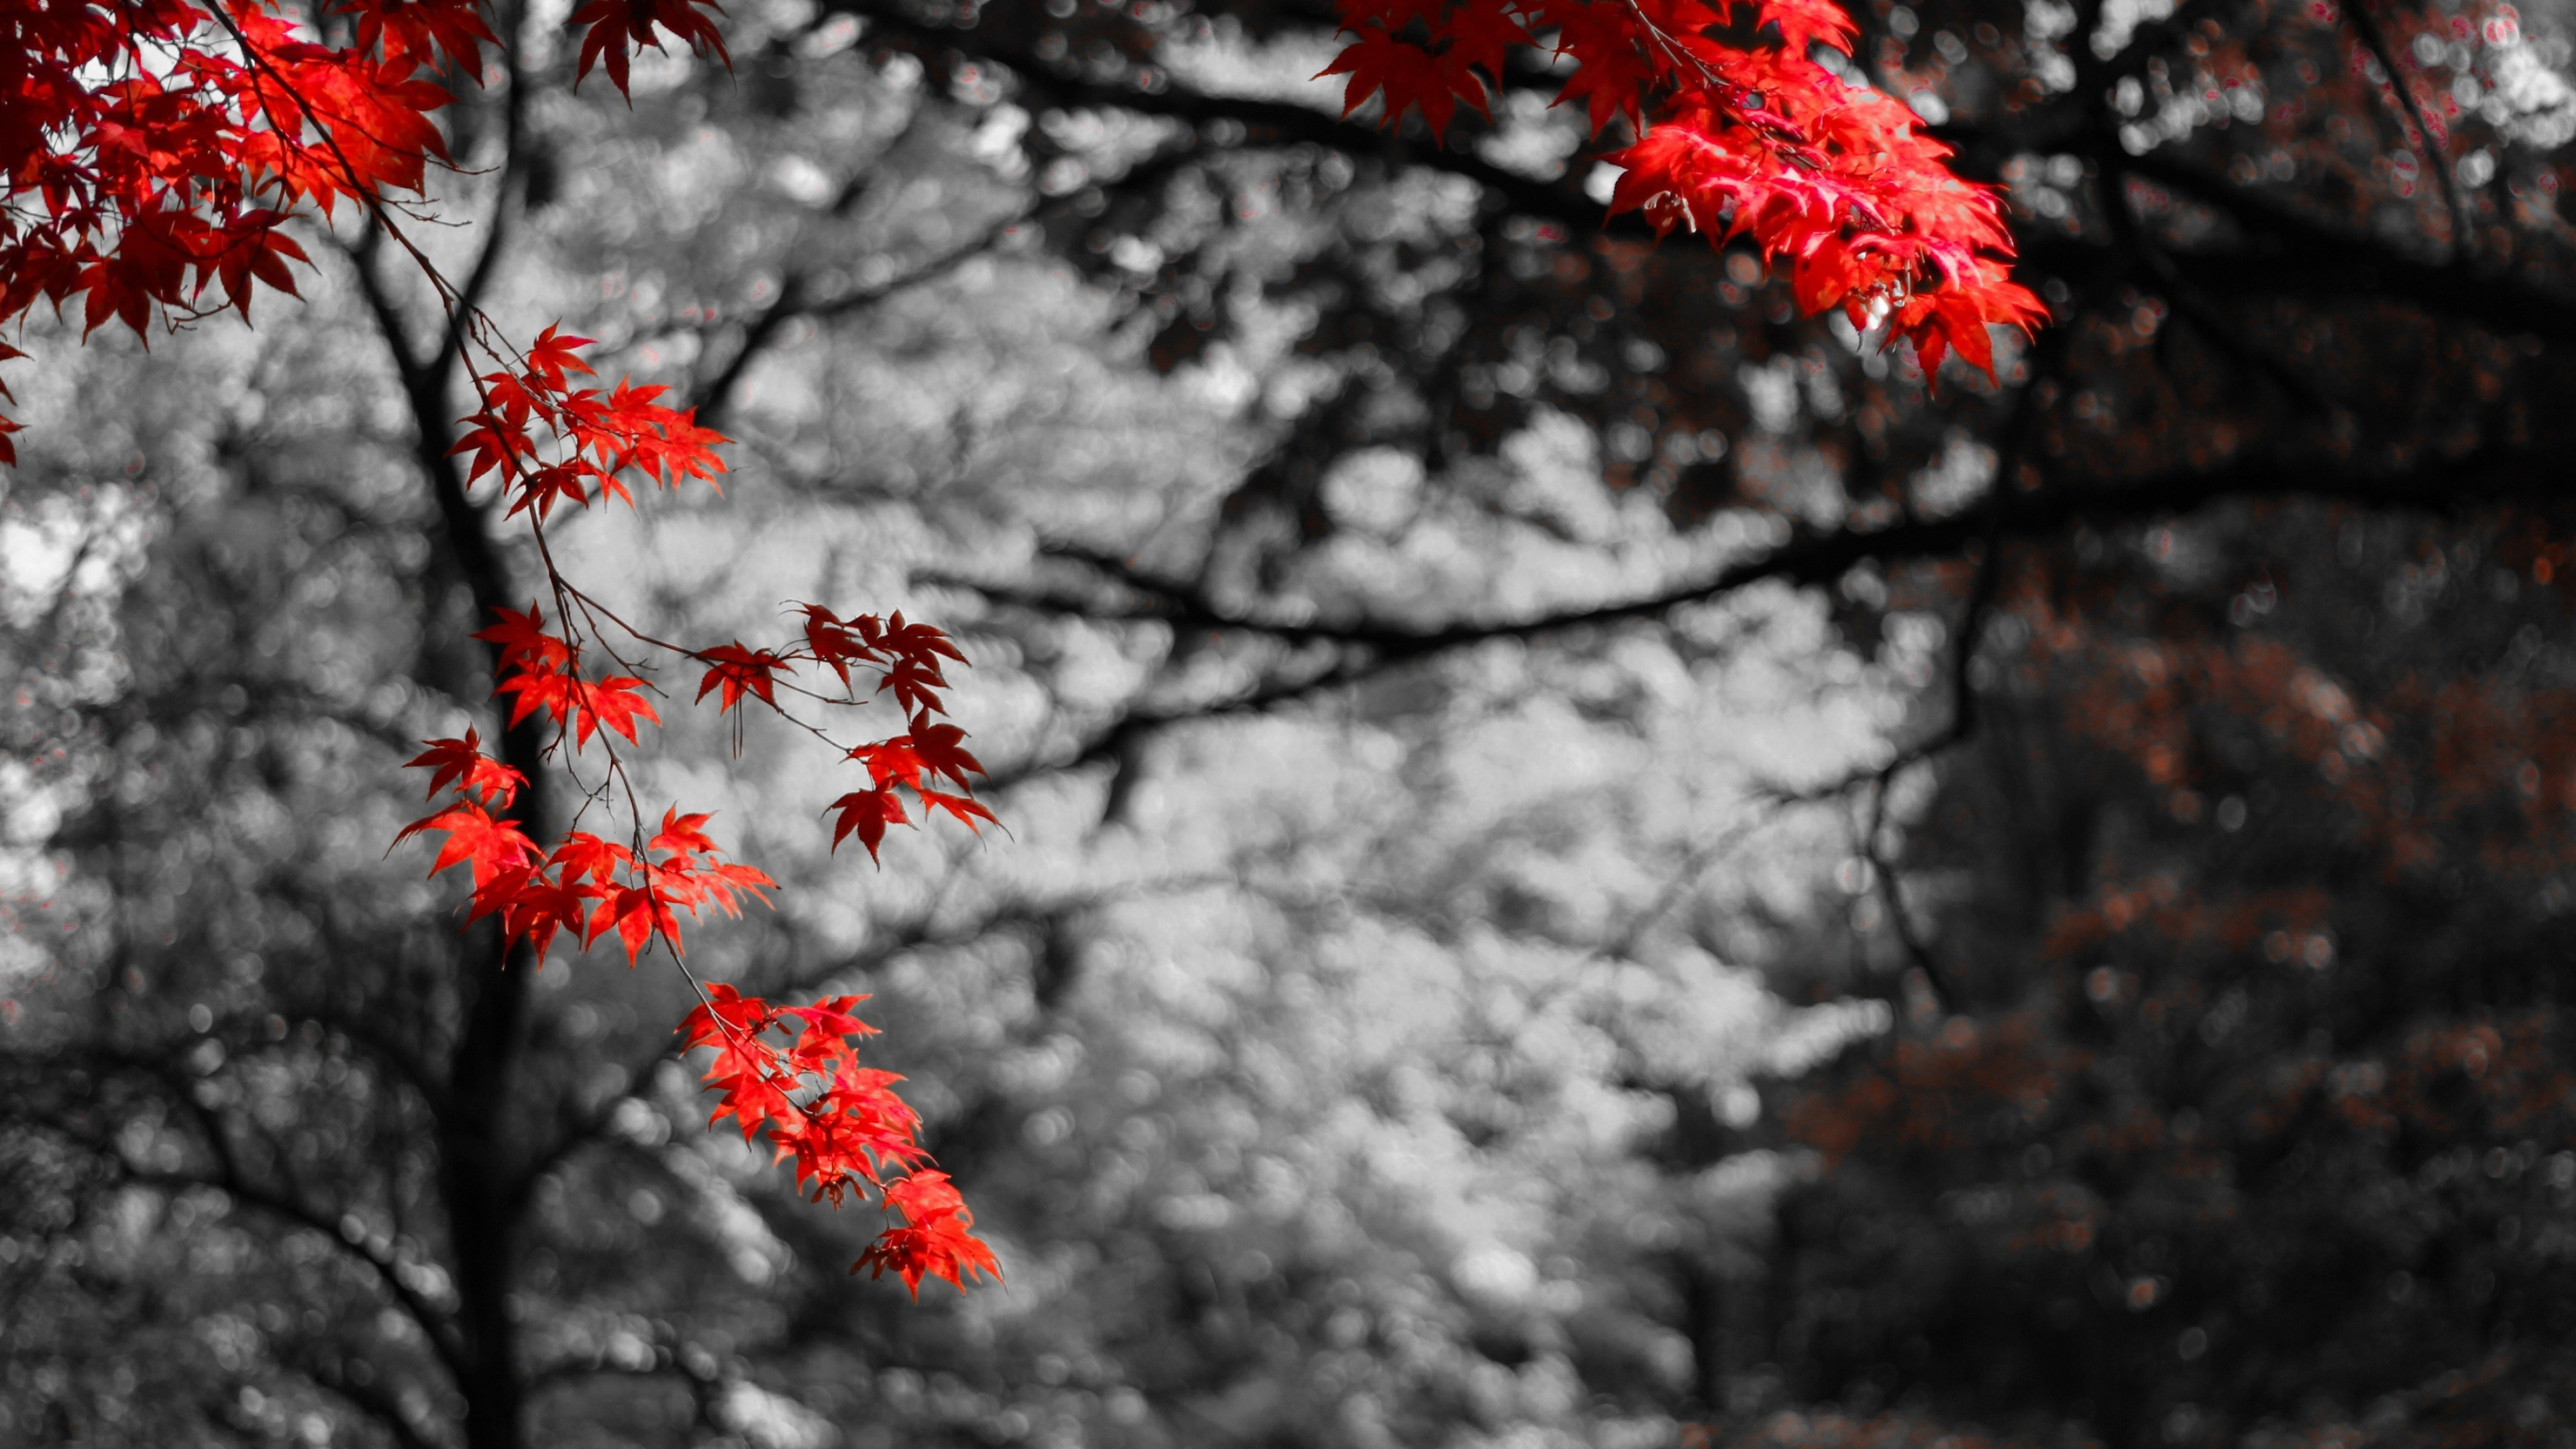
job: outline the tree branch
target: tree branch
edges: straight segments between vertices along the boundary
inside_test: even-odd
[[[2240,296],[2263,293],[2336,300],[2402,300],[2480,323],[2508,335],[2527,334],[2553,341],[2576,341],[2576,299],[2513,277],[2460,262],[2432,263],[2371,238],[2317,221],[2278,201],[2244,189],[2183,159],[2153,151],[2123,160],[2123,167],[2140,177],[2213,206],[2225,214],[2257,244],[2251,249],[2168,251],[2179,273],[2207,292]]]
[[[1973,542],[2046,536],[2078,522],[2118,522],[2186,512],[2229,499],[2327,498],[2380,507],[2449,511],[2462,504],[2530,496],[2558,496],[2564,489],[2546,454],[2520,448],[2485,450],[2402,468],[2328,473],[2300,460],[2243,457],[2216,469],[2148,477],[2091,489],[2060,487],[2034,496],[2014,496],[2011,479],[2001,477],[1985,499],[1951,514],[1870,529],[1843,529],[1794,535],[1789,542],[1729,565],[1708,578],[1638,598],[1511,620],[1461,622],[1427,629],[1373,622],[1295,623],[1224,610],[1193,590],[1147,577],[1115,560],[1056,550],[1064,556],[1081,558],[1139,596],[1134,608],[1106,613],[1054,595],[942,577],[1002,603],[1044,612],[1097,618],[1165,621],[1176,628],[1259,635],[1287,643],[1355,646],[1389,659],[1418,658],[1496,639],[1518,639],[1652,618],[1769,580],[1809,586],[1833,581],[1861,562],[1909,562],[1958,554]]]
[[[1326,111],[1292,103],[1212,94],[1172,85],[1156,92],[1101,83],[1066,74],[1030,49],[982,32],[929,26],[912,18],[888,0],[835,0],[825,8],[865,17],[875,34],[917,49],[961,52],[1009,68],[1031,95],[1060,108],[1113,108],[1200,125],[1225,120],[1244,126],[1250,144],[1308,143],[1351,154],[1381,156],[1395,166],[1437,169],[1476,182],[1514,211],[1584,229],[1603,229],[1622,236],[1651,239],[1654,232],[1633,214],[1605,221],[1606,210],[1564,179],[1546,180],[1491,163],[1469,152],[1419,143],[1368,124],[1334,117]]]
[[[337,1225],[300,1202],[250,1182],[225,1153],[218,1152],[218,1172],[211,1178],[136,1168],[117,1159],[128,1181],[174,1189],[212,1187],[245,1204],[320,1234],[370,1270],[386,1290],[422,1328],[437,1358],[461,1383],[466,1369],[453,1333],[452,1321],[400,1279],[397,1264],[347,1240]]]
[[[1954,556],[1980,544],[1992,555],[2010,541],[2048,537],[2076,524],[2129,522],[2186,513],[2225,501],[2310,498],[2443,513],[2477,503],[2559,495],[2563,488],[2550,457],[2536,450],[2499,448],[2389,471],[2324,475],[2298,464],[2244,458],[2220,469],[2147,478],[2103,490],[2056,489],[2036,496],[2013,497],[2010,478],[1999,478],[1985,501],[1937,519],[1916,519],[1884,528],[1813,533],[1729,566],[1708,579],[1640,598],[1516,620],[1462,623],[1422,630],[1379,624],[1291,624],[1226,612],[1186,589],[1145,578],[1114,560],[1091,560],[1143,595],[1134,609],[1102,610],[1057,596],[944,578],[1008,606],[1111,622],[1157,620],[1181,628],[1267,637],[1287,644],[1338,646],[1323,665],[1213,701],[1165,708],[1133,707],[1084,741],[1070,756],[1034,759],[994,772],[988,784],[996,790],[1112,758],[1168,726],[1266,710],[1374,677],[1405,664],[1498,639],[1522,639],[1654,619],[1767,580],[1810,586],[1832,582],[1860,563],[1902,563]],[[1934,749],[1957,742],[1946,729]]]
[[[2451,253],[2455,262],[2469,255],[2474,241],[2468,217],[2454,185],[2446,157],[2437,152],[2433,132],[2415,95],[2406,83],[2395,56],[2365,0],[2354,0],[2341,9],[2384,72],[2386,89],[2392,93],[2400,109],[2400,118],[2411,131],[2410,144],[2421,154],[2423,166],[2433,174],[2452,224]]]

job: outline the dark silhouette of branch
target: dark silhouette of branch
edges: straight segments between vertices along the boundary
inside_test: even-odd
[[[2474,239],[2468,216],[2426,116],[2398,66],[2398,62],[2366,0],[2355,0],[2342,8],[2344,15],[2384,72],[2386,89],[2393,94],[2400,109],[2400,117],[2411,133],[2406,139],[2422,158],[2423,168],[2432,172],[2452,224],[2451,252],[2455,261],[2470,255]]]
[[[1039,756],[995,772],[987,783],[995,790],[1121,757],[1169,726],[1270,710],[1367,680],[1411,663],[1498,639],[1526,639],[1655,619],[1766,580],[1808,586],[1833,582],[1861,563],[1900,564],[1960,556],[1980,547],[1990,561],[2012,542],[2050,538],[2078,524],[2116,524],[2184,514],[2229,501],[2320,499],[2444,514],[2481,503],[2558,495],[2562,488],[2549,455],[2535,449],[2494,449],[2379,471],[2355,469],[2337,473],[2269,458],[2241,458],[2217,469],[2156,476],[2093,489],[2061,487],[2022,496],[2001,476],[1983,501],[1948,515],[1882,527],[1809,533],[1729,566],[1707,579],[1644,597],[1516,620],[1462,623],[1425,629],[1370,623],[1286,623],[1225,611],[1190,589],[1145,576],[1123,561],[1061,548],[1051,551],[1086,562],[1130,594],[1119,604],[943,577],[1004,606],[1105,621],[1160,621],[1181,628],[1268,638],[1291,646],[1326,647],[1327,657],[1211,701],[1131,707],[1088,735],[1071,753]],[[1971,659],[1963,652],[1953,657],[1955,699],[1963,702],[1948,727],[1898,759],[1901,769],[1967,738],[1974,727],[1973,691],[1965,683]],[[1991,603],[1991,577],[1974,589],[1960,629],[1964,651]],[[1869,781],[1873,771],[1813,793],[1838,796]]]
[[[509,1311],[519,1213],[511,1203],[508,1122],[512,1114],[512,1076],[523,1048],[533,954],[523,941],[513,947],[487,926],[471,930],[457,942],[457,975],[464,1022],[448,1053],[445,1096],[434,1104],[440,1188],[460,1305],[458,1389],[466,1401],[464,1438],[479,1449],[516,1449],[525,1432],[516,1325]],[[516,602],[510,570],[492,530],[492,511],[469,498],[467,480],[451,452],[456,435],[450,393],[461,352],[453,347],[424,363],[408,355],[401,315],[374,272],[372,247],[359,248],[355,273],[397,370],[414,427],[414,454],[440,515],[434,557],[445,575],[465,587],[478,621]],[[500,730],[501,756],[526,782],[509,814],[542,835],[550,792],[541,726],[531,718]],[[478,696],[481,682],[460,671],[444,683],[455,699]],[[501,238],[495,236],[478,260],[474,272],[488,281]],[[514,171],[521,138],[514,126],[506,135],[505,179]],[[482,650],[484,669],[499,673],[499,645]],[[468,291],[451,317],[471,317],[476,294]]]
[[[1893,859],[1882,843],[1894,774],[1893,769],[1879,772],[1871,786],[1869,805],[1858,849],[1881,896],[1882,908],[1909,963],[1921,974],[1936,1003],[1946,1009],[1954,1009],[1961,1001],[1958,985],[1913,923],[1911,911],[1905,902]]]
[[[1062,547],[1051,552],[1085,562],[1128,593],[1125,603],[1108,607],[1061,595],[944,576],[938,581],[969,588],[998,603],[1047,613],[1114,620],[1161,620],[1177,629],[1257,635],[1289,644],[1353,646],[1390,659],[1421,658],[1496,639],[1519,639],[1653,618],[1769,580],[1809,586],[1831,582],[1862,563],[1905,563],[1959,555],[1973,543],[2045,537],[2082,522],[2114,523],[2181,514],[2230,499],[2315,499],[2444,512],[2472,503],[2557,495],[2564,489],[2547,455],[2533,448],[2490,449],[2381,470],[2347,466],[2335,471],[2302,460],[2243,456],[2217,468],[2018,495],[2005,478],[1982,500],[1947,515],[1866,529],[1852,528],[1797,533],[1787,542],[1730,564],[1708,577],[1644,596],[1529,617],[1420,627],[1378,622],[1293,622],[1225,609],[1195,590],[1147,576],[1122,561]]]
[[[324,1371],[324,1365],[308,1362],[297,1365],[297,1371],[323,1392],[342,1400],[385,1429],[402,1449],[439,1449],[432,1441],[421,1434],[403,1414],[401,1406],[393,1396],[370,1384],[361,1384],[341,1370]]]
[[[2183,318],[2199,331],[2224,356],[2257,377],[2271,382],[2296,406],[2316,416],[2330,418],[2339,412],[2309,381],[2252,341],[2226,310],[2213,302],[2204,289],[2184,275],[2172,252],[2142,222],[2132,202],[2127,181],[2130,171],[2126,153],[2115,144],[2100,147],[2102,206],[2117,248],[2131,265],[2146,272]]]
[[[2486,325],[2508,335],[2530,335],[2553,341],[2576,341],[2576,299],[2506,273],[2457,261],[2434,263],[2390,244],[2311,218],[2294,207],[2233,183],[2191,162],[2159,150],[2123,160],[2122,165],[2136,176],[2219,209],[2242,231],[2252,245],[2169,251],[2179,273],[2209,293],[2239,297],[2266,294],[2334,301],[2397,300]],[[2066,247],[2035,245],[2033,254],[2062,253]]]
[[[739,345],[722,369],[691,390],[699,400],[699,421],[713,427],[729,408],[733,389],[750,364],[774,339],[786,322],[817,309],[807,295],[812,285],[810,269],[799,268],[785,275],[777,299],[747,326]],[[886,176],[885,160],[911,133],[923,111],[916,109],[901,131],[845,182],[824,215],[843,219],[861,207]],[[862,290],[872,301],[916,279],[908,277]],[[826,305],[838,308],[856,304],[846,296]]]
[[[481,246],[449,315],[438,355],[450,368],[458,357],[472,321],[497,272],[498,262],[507,245],[518,209],[513,203],[524,179],[524,136],[529,87],[517,44],[499,46],[504,75],[502,150],[492,216],[484,229]],[[496,18],[506,31],[515,31],[525,18],[524,3],[507,3],[497,6]]]
[[[1383,157],[1395,166],[1432,168],[1475,181],[1511,210],[1585,230],[1604,230],[1639,239],[1652,238],[1652,230],[1633,215],[1605,221],[1606,208],[1584,195],[1573,175],[1550,181],[1492,163],[1466,150],[1415,141],[1366,123],[1337,118],[1327,111],[1287,102],[1217,95],[1174,84],[1151,92],[1136,87],[1106,84],[1072,75],[1023,46],[980,30],[926,25],[888,0],[836,0],[825,8],[867,18],[874,38],[920,50],[963,53],[1011,70],[1032,99],[1063,108],[1113,108],[1200,125],[1223,121],[1243,126],[1248,145],[1313,144],[1355,155]]]
[[[126,1168],[127,1181],[175,1190],[216,1187],[235,1200],[278,1219],[316,1232],[368,1269],[411,1318],[420,1323],[442,1365],[461,1377],[467,1366],[462,1360],[448,1319],[400,1279],[396,1264],[346,1240],[334,1223],[299,1202],[249,1181],[227,1162],[212,1177]]]
[[[747,327],[739,346],[715,375],[692,392],[703,400],[698,407],[699,422],[713,427],[729,412],[736,386],[753,361],[774,341],[787,323],[801,317],[835,317],[866,307],[950,272],[975,257],[986,254],[1025,213],[1015,212],[982,230],[969,241],[921,261],[886,280],[824,298],[811,297],[812,283],[806,272],[793,273],[782,283],[778,298]]]

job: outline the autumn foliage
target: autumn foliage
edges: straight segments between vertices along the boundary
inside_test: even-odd
[[[842,746],[871,782],[835,807],[874,854],[889,823],[907,820],[896,789],[971,825],[994,818],[968,794],[962,731],[939,723],[944,662],[964,660],[938,629],[807,606],[801,640],[770,650],[734,641],[696,649],[639,635],[552,568],[543,533],[558,509],[633,499],[632,484],[671,488],[721,475],[720,436],[651,385],[589,386],[582,340],[552,326],[518,347],[478,314],[456,316],[456,294],[405,235],[432,169],[450,160],[434,115],[452,99],[441,75],[479,78],[496,33],[474,0],[355,3],[301,16],[262,4],[50,6],[17,0],[0,9],[0,159],[9,193],[0,221],[0,324],[43,304],[79,308],[84,333],[117,321],[148,338],[156,313],[174,325],[231,307],[247,319],[259,283],[292,294],[306,250],[287,230],[302,214],[354,205],[419,263],[445,302],[477,396],[456,445],[470,489],[489,485],[540,542],[555,610],[509,611],[476,636],[492,646],[509,729],[535,723],[592,812],[627,815],[624,831],[567,830],[541,845],[520,805],[525,772],[487,753],[477,731],[434,741],[414,760],[443,802],[396,837],[436,839],[433,873],[462,867],[472,882],[468,922],[488,917],[538,965],[555,945],[615,938],[632,963],[658,942],[682,964],[682,921],[767,899],[776,882],[756,867],[724,859],[700,814],[667,809],[657,823],[634,803],[616,747],[660,720],[649,654],[704,667],[698,694],[728,713],[753,702],[785,715],[778,695],[799,668],[830,676],[845,703],[861,702],[867,667],[911,722],[895,739]],[[857,1188],[895,1219],[859,1266],[958,1283],[998,1267],[948,1178],[932,1169],[888,1074],[858,1067],[850,998],[781,1010],[689,977],[705,1004],[680,1028],[690,1046],[712,1048],[719,1111],[796,1161],[800,1184],[837,1203]],[[707,5],[680,0],[601,0],[576,12],[582,74],[599,65],[623,91],[633,50],[670,39],[723,55]],[[793,1046],[774,1048],[763,1034],[791,1017],[805,1024]],[[14,422],[0,418],[0,459],[14,463]],[[593,775],[582,760],[595,742],[604,758]]]
[[[82,7],[0,0],[1,326],[41,305],[78,310],[84,333],[118,321],[140,334],[232,308],[247,319],[259,284],[293,294],[299,218],[353,207],[416,261],[440,296],[475,389],[453,456],[537,542],[546,595],[485,628],[508,730],[536,729],[588,818],[624,824],[541,837],[524,770],[488,753],[477,731],[431,741],[417,759],[438,807],[399,834],[437,840],[432,873],[462,868],[471,882],[468,922],[489,917],[532,966],[558,945],[616,940],[632,964],[658,944],[684,974],[683,923],[766,899],[777,883],[755,866],[723,858],[702,814],[637,804],[623,758],[661,718],[655,662],[701,672],[694,697],[737,719],[755,705],[828,742],[865,776],[831,803],[834,847],[853,836],[875,858],[890,826],[942,812],[973,830],[995,818],[968,788],[981,767],[944,715],[945,666],[965,658],[936,627],[803,603],[794,638],[691,646],[646,635],[556,570],[543,542],[558,513],[719,478],[723,438],[653,385],[596,386],[580,339],[555,326],[520,344],[466,307],[410,238],[432,170],[451,160],[436,115],[501,42],[478,0],[352,0],[302,14],[256,0],[120,0]],[[1541,46],[1571,65],[1560,99],[1631,140],[1606,158],[1623,172],[1610,207],[1722,241],[1741,235],[1788,270],[1799,304],[1912,342],[1928,377],[1947,352],[1992,373],[1991,324],[2032,329],[2044,313],[2005,273],[2012,246],[1992,193],[1958,180],[1904,107],[1816,58],[1847,55],[1856,30],[1832,0],[1768,0],[1735,12],[1690,0],[1343,0],[1348,46],[1326,73],[1347,75],[1350,108],[1379,96],[1390,122],[1418,110],[1435,129],[1485,97],[1512,46]],[[776,1006],[688,976],[702,1003],[679,1028],[689,1046],[709,1050],[717,1117],[770,1144],[816,1197],[873,1199],[894,1220],[857,1266],[957,1284],[998,1269],[953,1184],[932,1166],[891,1075],[858,1065],[856,998]],[[598,0],[575,11],[581,75],[600,67],[622,92],[635,50],[672,41],[723,57],[708,0]],[[892,738],[844,741],[797,711],[885,697],[906,723]]]
[[[1993,372],[1989,323],[2030,331],[2046,318],[2037,298],[2007,275],[2013,243],[1995,193],[1952,175],[1946,146],[1921,134],[1905,105],[1818,62],[1817,51],[1848,60],[1857,29],[1834,0],[1762,0],[1748,7],[1680,0],[1627,3],[1597,0],[1341,0],[1342,29],[1356,37],[1324,74],[1347,75],[1346,110],[1379,96],[1390,123],[1416,109],[1435,130],[1445,128],[1462,102],[1481,111],[1512,47],[1537,46],[1572,64],[1558,102],[1583,105],[1595,135],[1617,123],[1636,138],[1604,159],[1621,170],[1610,210],[1640,211],[1661,235],[1686,227],[1718,244],[1748,236],[1767,261],[1786,266],[1799,307],[1811,314],[1839,307],[1855,328],[1909,338],[1928,377],[1952,350],[1979,370]]]

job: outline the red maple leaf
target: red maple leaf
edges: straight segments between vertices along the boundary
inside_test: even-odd
[[[648,851],[687,854],[713,853],[718,848],[702,828],[712,817],[710,813],[696,813],[681,817],[674,806],[668,810],[657,832],[647,844]]]
[[[981,830],[974,822],[978,819],[999,824],[996,818],[986,807],[971,799],[928,790],[916,791],[926,811],[934,809],[945,811],[979,835]]]
[[[836,852],[843,840],[855,832],[874,860],[879,859],[879,848],[889,824],[909,823],[902,804],[891,787],[848,793],[825,808],[840,813],[835,825],[832,849]]]
[[[520,771],[481,753],[477,732],[471,726],[464,737],[425,741],[428,750],[406,763],[408,768],[432,768],[435,772],[424,798],[433,797],[443,788],[455,783],[460,795],[506,809],[526,782]]]
[[[528,346],[525,353],[526,376],[554,393],[567,391],[566,374],[592,375],[593,370],[577,356],[578,349],[590,345],[592,339],[562,334],[558,325],[548,325]]]
[[[747,1038],[763,1030],[773,1015],[766,1001],[756,997],[746,997],[730,984],[715,981],[705,986],[707,1001],[686,1015],[677,1029],[687,1047],[719,1046],[732,1039]]]
[[[899,659],[889,668],[879,686],[879,692],[893,691],[898,706],[912,716],[928,712],[946,713],[936,691],[947,686],[946,682],[935,661],[908,655]]]
[[[558,932],[569,932],[576,940],[583,937],[596,889],[530,872],[499,906],[505,934],[512,939],[527,939],[533,948],[536,964],[541,967]]]
[[[580,690],[576,706],[578,713],[577,746],[586,745],[594,729],[601,725],[622,735],[632,743],[639,743],[636,723],[639,719],[658,724],[659,716],[638,690],[645,681],[631,676],[613,676],[585,686]]]
[[[622,845],[585,832],[567,832],[550,854],[550,863],[560,868],[563,880],[568,884],[588,879],[607,883],[634,861],[633,853]]]
[[[918,789],[924,763],[912,747],[910,736],[898,736],[878,744],[857,746],[848,752],[848,758],[865,763],[877,787],[883,789],[899,784]]]
[[[1000,1280],[999,1264],[989,1247],[972,1234],[972,1215],[945,1173],[923,1167],[885,1185],[884,1198],[888,1210],[901,1216],[903,1226],[886,1229],[853,1266],[852,1273],[866,1267],[876,1279],[891,1267],[917,1300],[919,1283],[926,1276],[942,1278],[963,1291],[969,1281],[986,1274]]]
[[[599,908],[593,912],[585,927],[585,947],[614,929],[632,965],[656,935],[665,940],[674,956],[682,954],[681,932],[673,907],[671,878],[658,867],[644,866],[642,883],[610,886]]]
[[[733,709],[746,692],[776,709],[773,680],[777,672],[788,667],[787,661],[768,649],[752,650],[737,641],[699,651],[698,659],[711,665],[703,677],[696,697],[702,701],[710,691],[719,692],[719,714]]]
[[[462,800],[404,827],[396,836],[395,845],[422,833],[442,833],[445,839],[429,873],[434,875],[461,863],[469,865],[475,883],[482,886],[503,872],[537,857],[539,853],[514,819],[494,817],[477,804]]]
[[[1460,101],[1486,114],[1489,80],[1499,82],[1507,49],[1531,39],[1506,0],[1457,0],[1453,3],[1417,3],[1413,0],[1350,0],[1341,7],[1341,29],[1355,37],[1319,76],[1346,75],[1344,115],[1352,113],[1373,96],[1384,93],[1383,124],[1393,128],[1408,109],[1418,109],[1435,134],[1444,132]]]
[[[964,772],[986,773],[974,755],[961,747],[966,733],[959,726],[931,721],[923,716],[913,719],[911,733],[904,738],[923,769],[935,775],[944,775],[962,789],[969,787]]]
[[[475,639],[495,644],[500,649],[502,667],[538,667],[551,669],[569,666],[574,660],[573,650],[567,642],[545,631],[541,610],[533,603],[524,613],[501,607],[494,609],[501,621],[474,634]]]
[[[569,16],[569,25],[588,27],[579,55],[576,82],[587,77],[594,65],[603,61],[611,81],[622,94],[628,92],[629,50],[660,45],[654,32],[657,26],[697,49],[710,49],[730,66],[729,54],[711,20],[691,8],[692,0],[593,0]],[[695,4],[717,15],[723,9],[711,0],[694,0]]]
[[[848,666],[853,662],[877,663],[885,657],[876,646],[854,631],[855,621],[843,621],[821,605],[802,604],[797,606],[805,615],[804,627],[807,651],[811,658],[833,669],[846,689],[850,682]]]

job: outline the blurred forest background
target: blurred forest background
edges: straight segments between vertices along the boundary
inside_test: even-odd
[[[792,598],[940,622],[974,658],[957,696],[1010,837],[899,836],[881,869],[826,849],[817,751],[677,720],[645,776],[787,884],[778,912],[705,934],[705,969],[772,993],[859,991],[1010,1280],[962,1297],[847,1276],[874,1214],[828,1211],[722,1134],[668,1036],[684,987],[599,954],[504,978],[416,848],[393,853],[415,740],[489,718],[477,616],[538,576],[443,456],[461,402],[425,291],[347,228],[291,301],[140,347],[56,328],[12,374],[30,426],[1,511],[0,1443],[127,1445],[1353,1446],[2564,1445],[2576,1438],[2576,1101],[2567,1020],[2576,676],[2569,626],[2576,366],[2568,16],[2477,0],[1863,0],[1863,64],[2001,186],[2056,325],[1986,379],[1919,369],[1793,307],[1751,256],[1602,221],[1600,153],[1537,62],[1449,143],[1337,116],[1328,10],[1310,0],[745,0],[727,20],[735,67],[645,57],[633,104],[571,79],[561,8],[503,4],[513,64],[453,125],[440,260],[521,336],[556,316],[738,438],[728,491],[560,529],[567,569],[668,637],[755,634]]]

